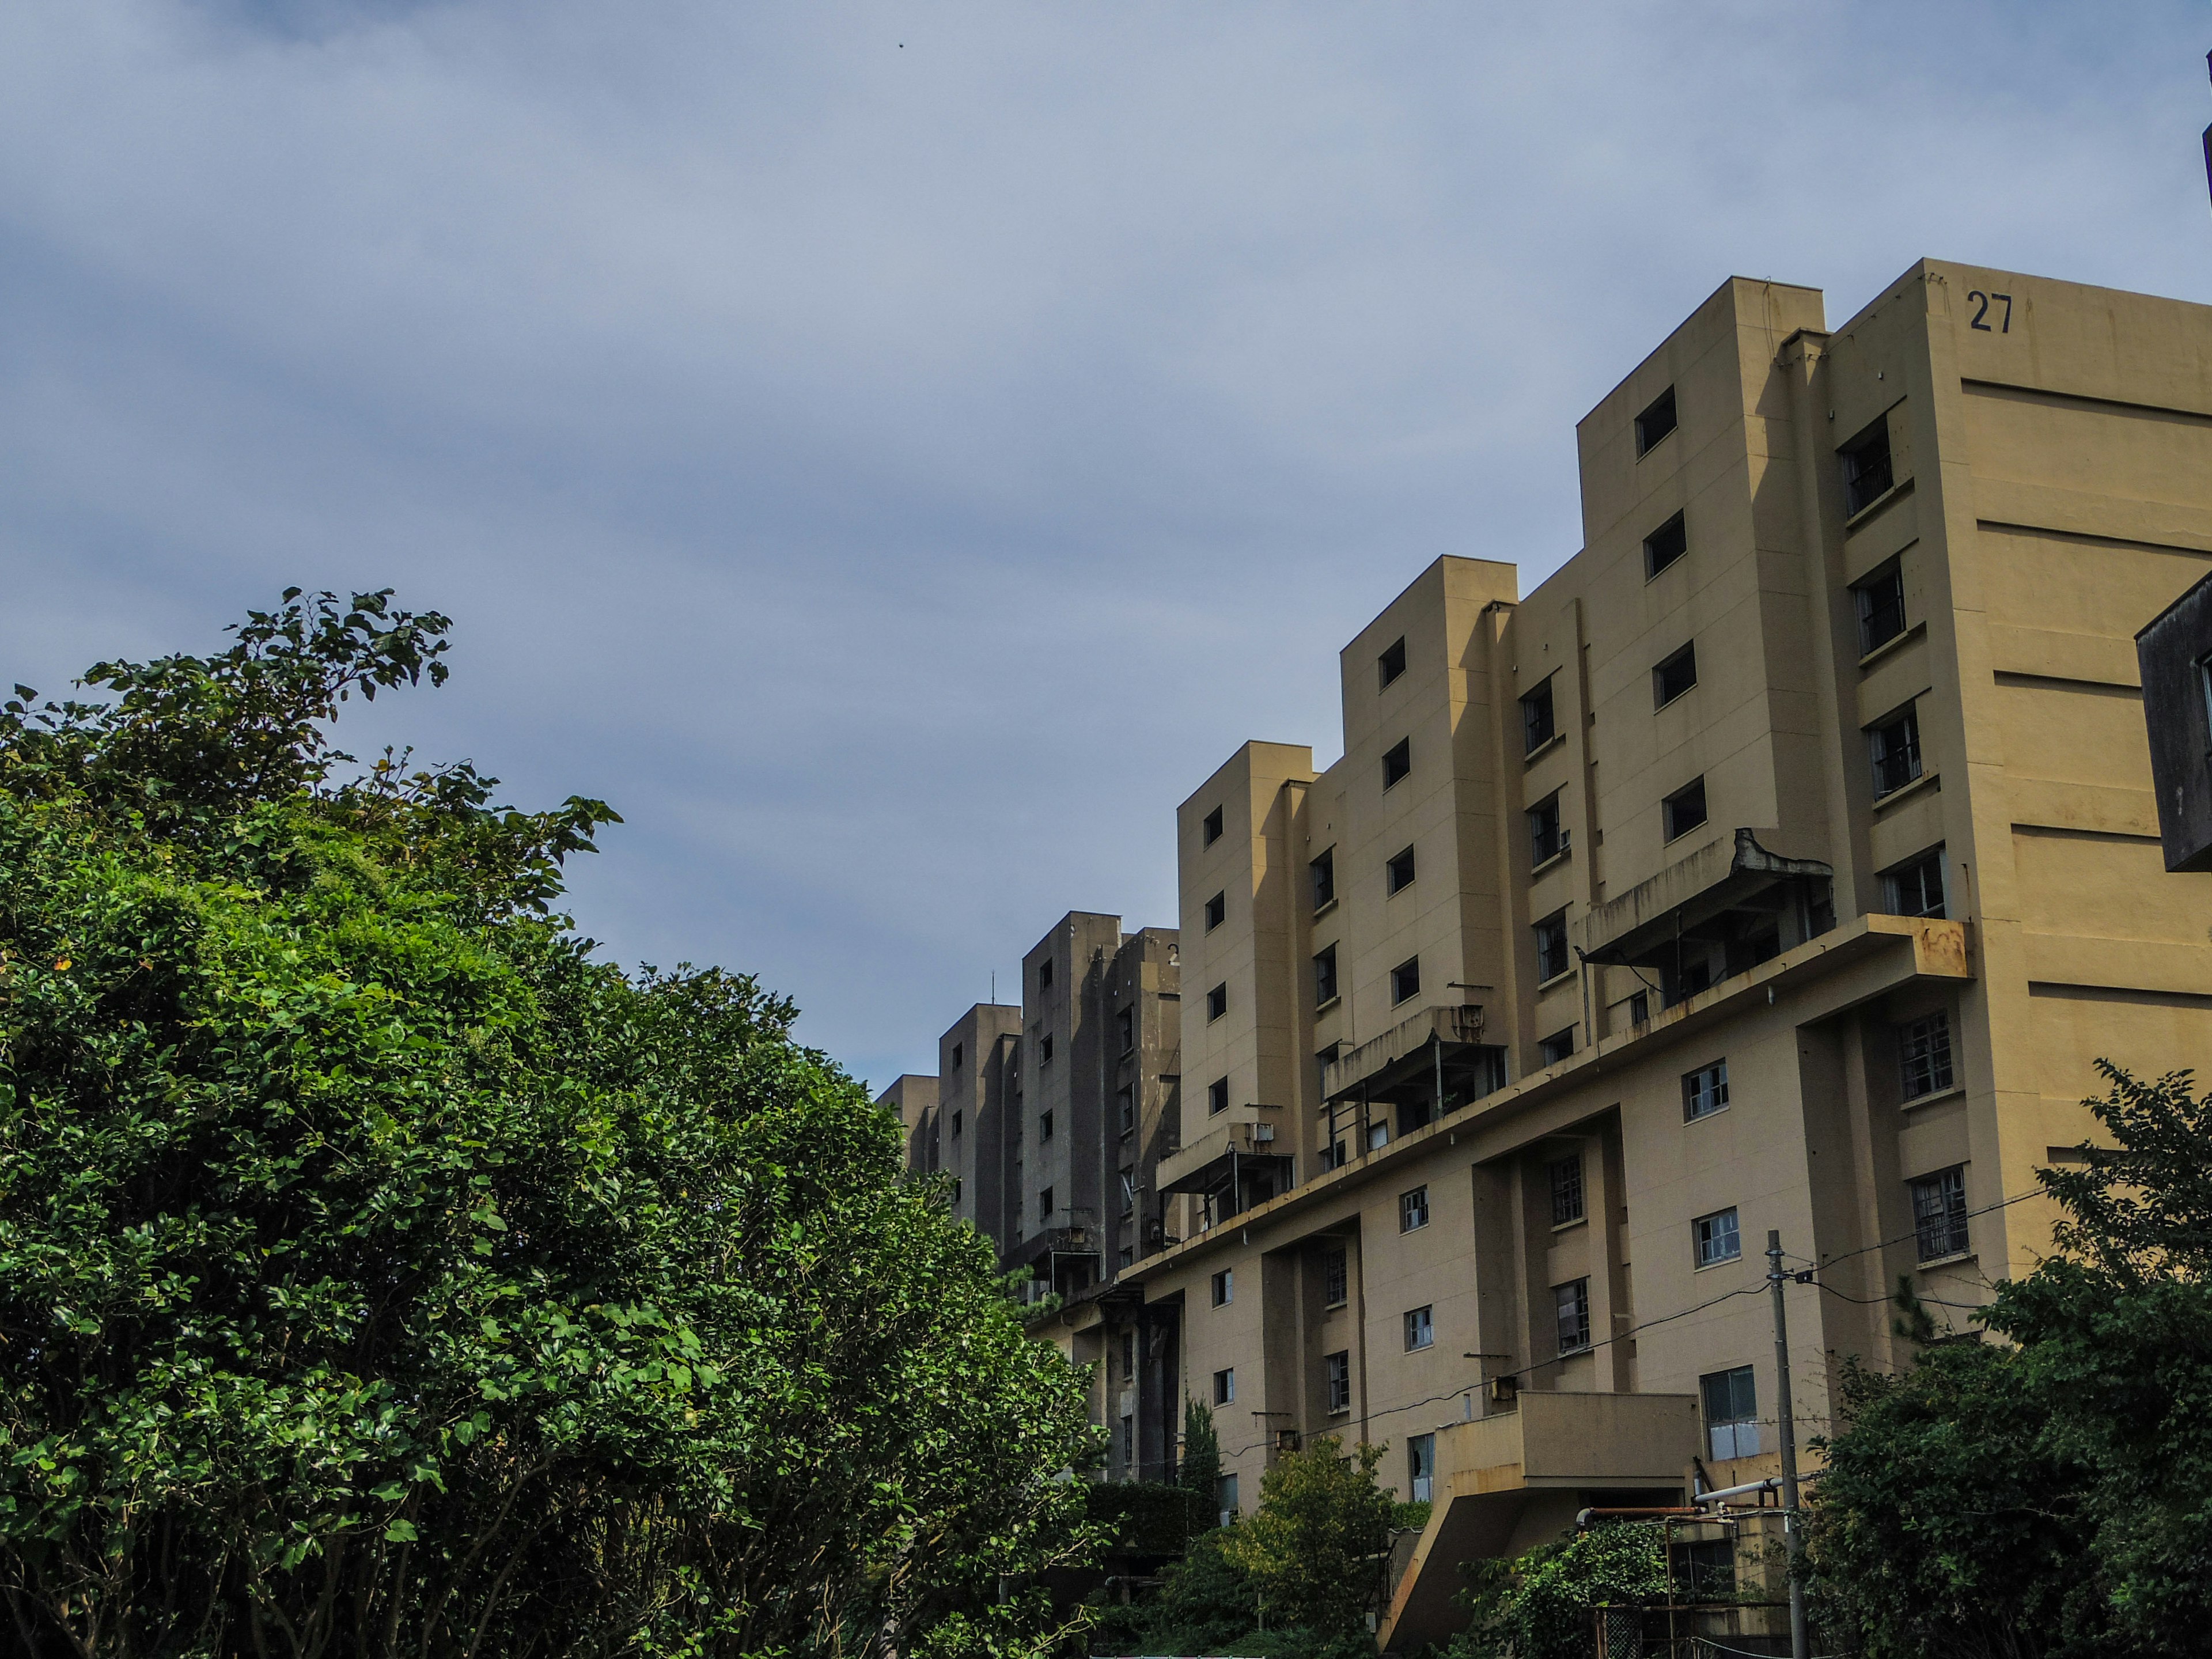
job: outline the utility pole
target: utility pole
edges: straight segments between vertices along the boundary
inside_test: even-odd
[[[1792,1659],[1811,1659],[1802,1574],[1802,1537],[1789,1346],[1784,1286],[1794,1275],[1784,1273],[1779,1230],[1770,1230],[1767,1253],[1776,1346],[1782,1492],[1789,1571],[1789,1600]]]

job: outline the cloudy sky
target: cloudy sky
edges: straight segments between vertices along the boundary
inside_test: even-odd
[[[2212,8],[2199,3],[1443,4],[1429,0],[756,3],[683,0],[12,0],[0,13],[0,672],[53,693],[90,659],[216,644],[222,624],[286,586],[383,587],[458,619],[453,683],[399,701],[355,738],[476,757],[525,805],[597,794],[626,814],[574,881],[578,921],[622,961],[728,963],[798,997],[805,1035],[872,1081],[934,1065],[934,1036],[1071,907],[1173,921],[1172,807],[1245,737],[1309,742],[1334,757],[1336,648],[1431,559],[1449,551],[1519,562],[1529,586],[1578,546],[1572,422],[1729,274],[1824,286],[1836,322],[1923,254],[2212,301],[2212,234],[2201,155]]]

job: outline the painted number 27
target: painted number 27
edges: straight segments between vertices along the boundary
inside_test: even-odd
[[[1967,301],[1980,302],[1969,325],[1972,329],[1986,331],[2008,332],[2013,296],[2002,294],[1990,294],[1978,290],[1969,290],[1966,295]],[[1992,302],[2002,302],[2003,311],[1998,325],[1994,330],[1987,319]]]

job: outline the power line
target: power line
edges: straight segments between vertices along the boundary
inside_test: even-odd
[[[1851,1251],[1825,1258],[1818,1265],[1823,1267],[1835,1265],[1863,1255],[1911,1241],[1917,1237],[1917,1227],[1912,1231]],[[1966,1219],[1998,1210],[2028,1199],[2048,1196],[2040,1187],[1966,1212],[1960,1219]]]

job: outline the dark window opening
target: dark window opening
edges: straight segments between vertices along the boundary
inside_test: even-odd
[[[1208,1115],[1217,1114],[1226,1109],[1230,1103],[1230,1080],[1225,1076],[1212,1082],[1208,1087]]]
[[[1899,866],[1883,876],[1885,896],[1891,915],[1942,919],[1946,915],[1942,848],[1939,846]]]
[[[1653,578],[1681,558],[1686,551],[1686,515],[1677,513],[1649,534],[1643,544],[1647,580]]]
[[[1129,1133],[1135,1128],[1137,1116],[1134,1085],[1123,1085],[1117,1092],[1120,1132],[1124,1134]]]
[[[1048,1218],[1054,1210],[1054,1195],[1053,1188],[1047,1187],[1040,1192],[1038,1213],[1040,1219]]]
[[[1879,417],[1843,448],[1840,454],[1844,489],[1844,506],[1847,518],[1854,516],[1887,493],[1894,486],[1891,445],[1885,416]]]
[[[1561,817],[1560,793],[1556,792],[1528,810],[1526,815],[1530,836],[1532,866],[1542,865],[1568,850],[1569,836]]]
[[[1583,1352],[1591,1346],[1589,1281],[1586,1276],[1554,1287],[1558,1352],[1563,1356]]]
[[[1225,919],[1226,897],[1224,890],[1216,894],[1206,901],[1204,908],[1204,929],[1209,932],[1221,925]]]
[[[1402,738],[1382,757],[1383,787],[1387,790],[1407,775],[1410,770],[1410,738]]]
[[[1759,1450],[1753,1368],[1747,1365],[1700,1376],[1700,1390],[1706,1424],[1708,1455],[1717,1462],[1756,1455]]]
[[[1339,994],[1337,975],[1337,946],[1333,943],[1313,957],[1316,1003],[1317,1007],[1333,1002]]]
[[[1535,941],[1537,978],[1540,984],[1566,973],[1571,966],[1566,924],[1566,912],[1564,908],[1533,924],[1533,931]]]
[[[1420,973],[1419,957],[1413,957],[1392,969],[1390,977],[1393,1005],[1400,1004],[1420,994]]]
[[[1409,846],[1388,861],[1386,866],[1386,893],[1393,896],[1412,884],[1415,878],[1416,866],[1414,848]]]
[[[1553,1225],[1560,1227],[1585,1219],[1583,1160],[1579,1153],[1548,1164]]]
[[[1910,1182],[1918,1261],[1925,1262],[1966,1253],[1970,1244],[1962,1165],[1956,1165]]]
[[[1634,424],[1637,456],[1640,459],[1662,440],[1674,431],[1678,423],[1675,389],[1670,386],[1637,417]]]
[[[1050,1063],[1054,1056],[1054,1036],[1048,1032],[1042,1035],[1039,1039],[1039,1060],[1041,1065]]]
[[[1325,1357],[1327,1411],[1332,1414],[1347,1412],[1351,1406],[1351,1368],[1348,1351],[1340,1351]]]
[[[1548,677],[1545,681],[1519,699],[1524,726],[1524,753],[1533,753],[1552,739],[1556,732],[1552,678]]]
[[[1541,1040],[1539,1044],[1540,1066],[1550,1066],[1571,1058],[1574,1052],[1574,1028],[1571,1026]]]
[[[1039,1140],[1048,1140],[1053,1138],[1054,1128],[1054,1118],[1053,1113],[1048,1110],[1040,1115],[1039,1124]]]
[[[951,1068],[957,1072],[963,1065],[964,1048],[963,1044],[956,1042],[953,1046],[951,1053]]]
[[[963,1113],[957,1110],[951,1115],[951,1133],[954,1138],[960,1138],[963,1129]]]
[[[1704,779],[1699,777],[1667,798],[1662,805],[1665,839],[1670,842],[1705,824],[1708,817]]]
[[[1868,732],[1875,793],[1877,799],[1894,792],[1923,775],[1923,764],[1916,710],[1910,705]]]
[[[1885,569],[1863,580],[1852,588],[1858,620],[1860,651],[1863,657],[1905,632],[1907,626],[1900,565],[1893,562]]]
[[[1904,1097],[1907,1102],[1953,1088],[1954,1082],[1953,1048],[1947,1012],[1940,1011],[1899,1027],[1899,1056]]]
[[[1223,1017],[1228,1010],[1228,995],[1226,985],[1223,982],[1210,989],[1206,994],[1207,1018],[1209,1021]]]
[[[1136,1043],[1136,1030],[1135,1012],[1133,1007],[1125,1007],[1117,1011],[1116,1017],[1120,1050],[1124,1054],[1133,1052]]]
[[[1224,833],[1224,808],[1217,807],[1206,815],[1202,825],[1203,844],[1209,846],[1219,839]]]
[[[1401,636],[1382,653],[1378,659],[1379,682],[1381,687],[1386,688],[1405,673],[1407,665],[1406,640]]]
[[[1333,848],[1325,851],[1310,861],[1310,867],[1313,907],[1317,911],[1335,900]]]
[[[1697,672],[1694,646],[1692,642],[1685,645],[1656,666],[1652,671],[1655,707],[1664,707],[1697,684]]]

